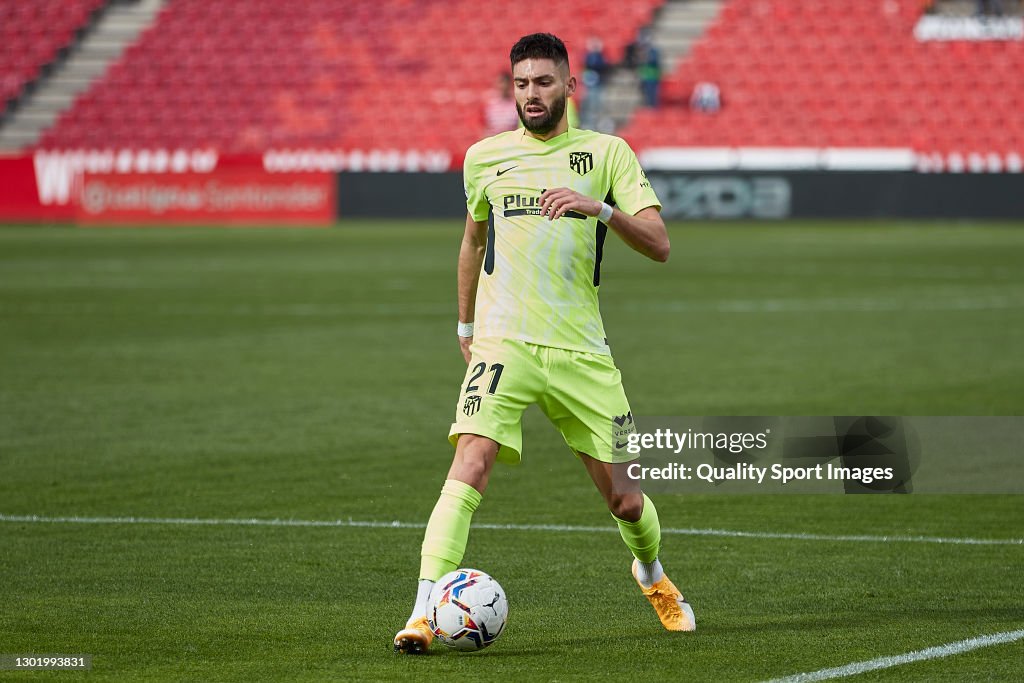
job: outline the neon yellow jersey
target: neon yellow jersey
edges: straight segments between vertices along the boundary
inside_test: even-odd
[[[631,149],[621,138],[571,127],[567,132],[547,141],[536,140],[521,130],[505,132],[476,143],[467,152],[463,171],[468,211],[475,221],[489,220],[486,252],[478,286],[475,315],[475,337],[513,338],[555,348],[610,354],[598,305],[601,258],[607,227],[594,218],[574,211],[553,222],[539,215],[540,194],[547,188],[565,187],[610,204],[631,215],[651,206],[660,208],[660,203]]]

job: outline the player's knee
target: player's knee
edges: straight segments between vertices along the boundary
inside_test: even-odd
[[[448,477],[462,481],[482,491],[486,484],[497,454],[498,446],[495,442],[489,439],[468,434],[460,437],[459,445]]]
[[[641,493],[612,493],[608,499],[608,507],[612,514],[618,519],[629,522],[634,522],[639,520],[642,515],[643,509],[643,498]]]
[[[482,484],[487,480],[489,473],[489,468],[483,460],[477,458],[464,456],[457,461],[453,467],[451,478],[455,478],[472,486],[479,490]]]

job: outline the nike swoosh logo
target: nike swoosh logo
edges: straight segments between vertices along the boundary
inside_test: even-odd
[[[502,175],[518,167],[519,166],[514,166],[506,169],[498,170],[495,174],[500,177]]]
[[[616,441],[615,446],[616,449],[623,449],[627,447],[628,446],[628,442],[622,443],[620,443]]]

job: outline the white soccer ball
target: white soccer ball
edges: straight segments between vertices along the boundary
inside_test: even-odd
[[[504,590],[491,576],[479,570],[462,568],[446,574],[438,580],[432,589],[427,611],[428,624],[434,635],[447,645],[459,651],[471,651],[483,649],[495,641],[503,631],[507,621],[508,605]]]

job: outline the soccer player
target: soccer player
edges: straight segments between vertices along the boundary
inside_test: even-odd
[[[513,47],[510,54],[517,111],[525,127],[484,139],[468,149],[463,170],[468,214],[458,262],[458,341],[468,365],[449,438],[456,449],[449,473],[427,525],[422,546],[418,591],[411,617],[393,641],[396,652],[424,653],[433,640],[425,615],[433,582],[459,566],[465,552],[472,514],[481,502],[494,462],[518,463],[522,448],[521,417],[528,404],[536,403],[559,430],[603,496],[634,559],[631,572],[667,630],[693,631],[696,623],[690,606],[666,575],[658,558],[661,536],[658,516],[652,501],[621,473],[632,456],[625,452],[626,439],[636,428],[605,335],[597,301],[603,245],[608,227],[636,251],[656,261],[667,261],[670,245],[657,198],[631,149],[621,138],[569,127],[565,104],[576,88],[563,41],[550,34],[525,35]]]

